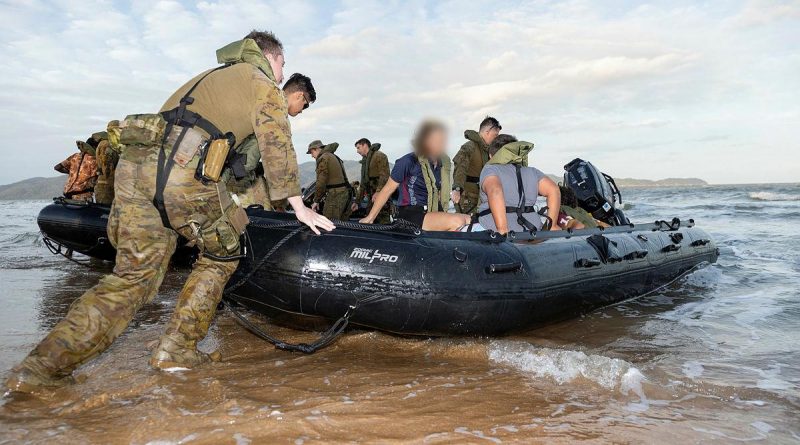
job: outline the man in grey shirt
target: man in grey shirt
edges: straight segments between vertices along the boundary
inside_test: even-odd
[[[538,230],[542,228],[542,219],[534,209],[538,196],[547,197],[548,217],[557,222],[560,206],[560,191],[557,184],[536,168],[520,166],[520,174],[524,190],[525,200],[521,204],[517,174],[517,167],[533,145],[520,149],[520,144],[514,144],[518,140],[510,135],[499,135],[489,147],[491,159],[480,173],[480,203],[478,208],[479,222],[483,228],[493,230],[503,234],[509,231],[522,232],[528,231],[531,226]],[[522,207],[522,217],[530,224],[527,230],[518,220],[517,207]],[[552,224],[551,230],[560,230],[557,224]]]

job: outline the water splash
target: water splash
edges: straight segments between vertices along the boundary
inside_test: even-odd
[[[560,384],[569,383],[579,378],[583,378],[610,390],[617,389],[623,394],[633,393],[641,399],[645,399],[641,383],[646,379],[639,370],[626,361],[601,355],[589,354],[579,351],[538,347],[525,342],[497,340],[490,343],[489,348],[489,359],[493,362],[506,365],[524,373],[528,373],[540,378],[549,378]]]
[[[749,198],[758,201],[800,201],[800,194],[795,194],[774,192],[762,191],[760,192],[751,192],[748,194]]]

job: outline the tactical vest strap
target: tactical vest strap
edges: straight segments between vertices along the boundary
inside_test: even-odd
[[[534,224],[524,217],[524,214],[531,213],[537,213],[537,210],[535,206],[524,206],[526,199],[524,185],[521,173],[521,166],[518,164],[513,164],[516,170],[517,183],[518,187],[519,202],[517,206],[506,206],[504,211],[508,214],[517,214],[517,223],[527,231],[536,233],[537,229]],[[488,208],[478,213],[472,219],[471,226],[479,218],[491,214],[491,209]]]
[[[466,178],[466,182],[471,183],[478,184],[480,180],[480,178],[476,176],[471,176],[467,175]]]
[[[525,206],[521,208],[521,213],[536,213],[537,211],[536,206]],[[508,214],[516,214],[520,208],[514,206],[506,206],[504,211]],[[492,214],[490,209],[486,209],[477,213],[477,217],[481,217]]]
[[[523,211],[525,200],[526,202],[525,190],[521,174],[521,164],[514,164],[516,171],[517,182],[518,184],[519,203],[516,210],[517,218],[517,222],[529,232],[536,232],[537,230],[535,225],[523,216]]]
[[[191,95],[200,83],[213,72],[226,68],[232,65],[224,65],[212,69],[200,78],[184,95],[180,100],[178,107],[161,113],[167,123],[159,152],[157,164],[156,189],[152,203],[158,211],[164,227],[171,228],[163,197],[170,174],[175,162],[176,147],[180,146],[188,129],[197,126],[205,131],[214,139],[222,137],[222,132],[213,124],[198,114],[188,110],[187,106],[193,103],[194,99]],[[181,131],[174,144],[169,159],[166,159],[165,147],[167,139],[176,125],[181,127]]]

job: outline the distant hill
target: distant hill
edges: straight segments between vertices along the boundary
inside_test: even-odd
[[[37,177],[6,185],[0,185],[0,200],[48,199],[61,195],[67,175],[47,178]],[[615,180],[620,187],[700,187],[708,185],[706,181],[696,178],[670,178],[659,180],[649,180],[641,179],[621,178]],[[310,161],[299,164],[299,170],[302,185],[306,186],[315,180],[315,162]],[[344,160],[345,169],[349,180],[354,181],[359,180],[361,165],[358,161]],[[562,181],[561,176],[547,175],[556,182]]]
[[[698,178],[670,178],[658,180],[632,179],[633,178],[615,178],[615,181],[619,187],[700,187],[709,185],[706,181]]]
[[[23,200],[50,199],[62,195],[65,182],[67,178],[67,175],[46,178],[42,177],[37,177],[6,185],[0,185],[0,200]]]

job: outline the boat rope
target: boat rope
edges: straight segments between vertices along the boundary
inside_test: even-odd
[[[350,305],[344,315],[320,335],[318,339],[310,343],[290,343],[279,339],[269,334],[254,323],[249,320],[228,300],[222,300],[225,307],[232,313],[239,324],[258,337],[274,345],[277,349],[292,352],[301,352],[307,354],[311,354],[329,345],[345,330],[349,323],[350,318],[357,308],[357,304]]]

